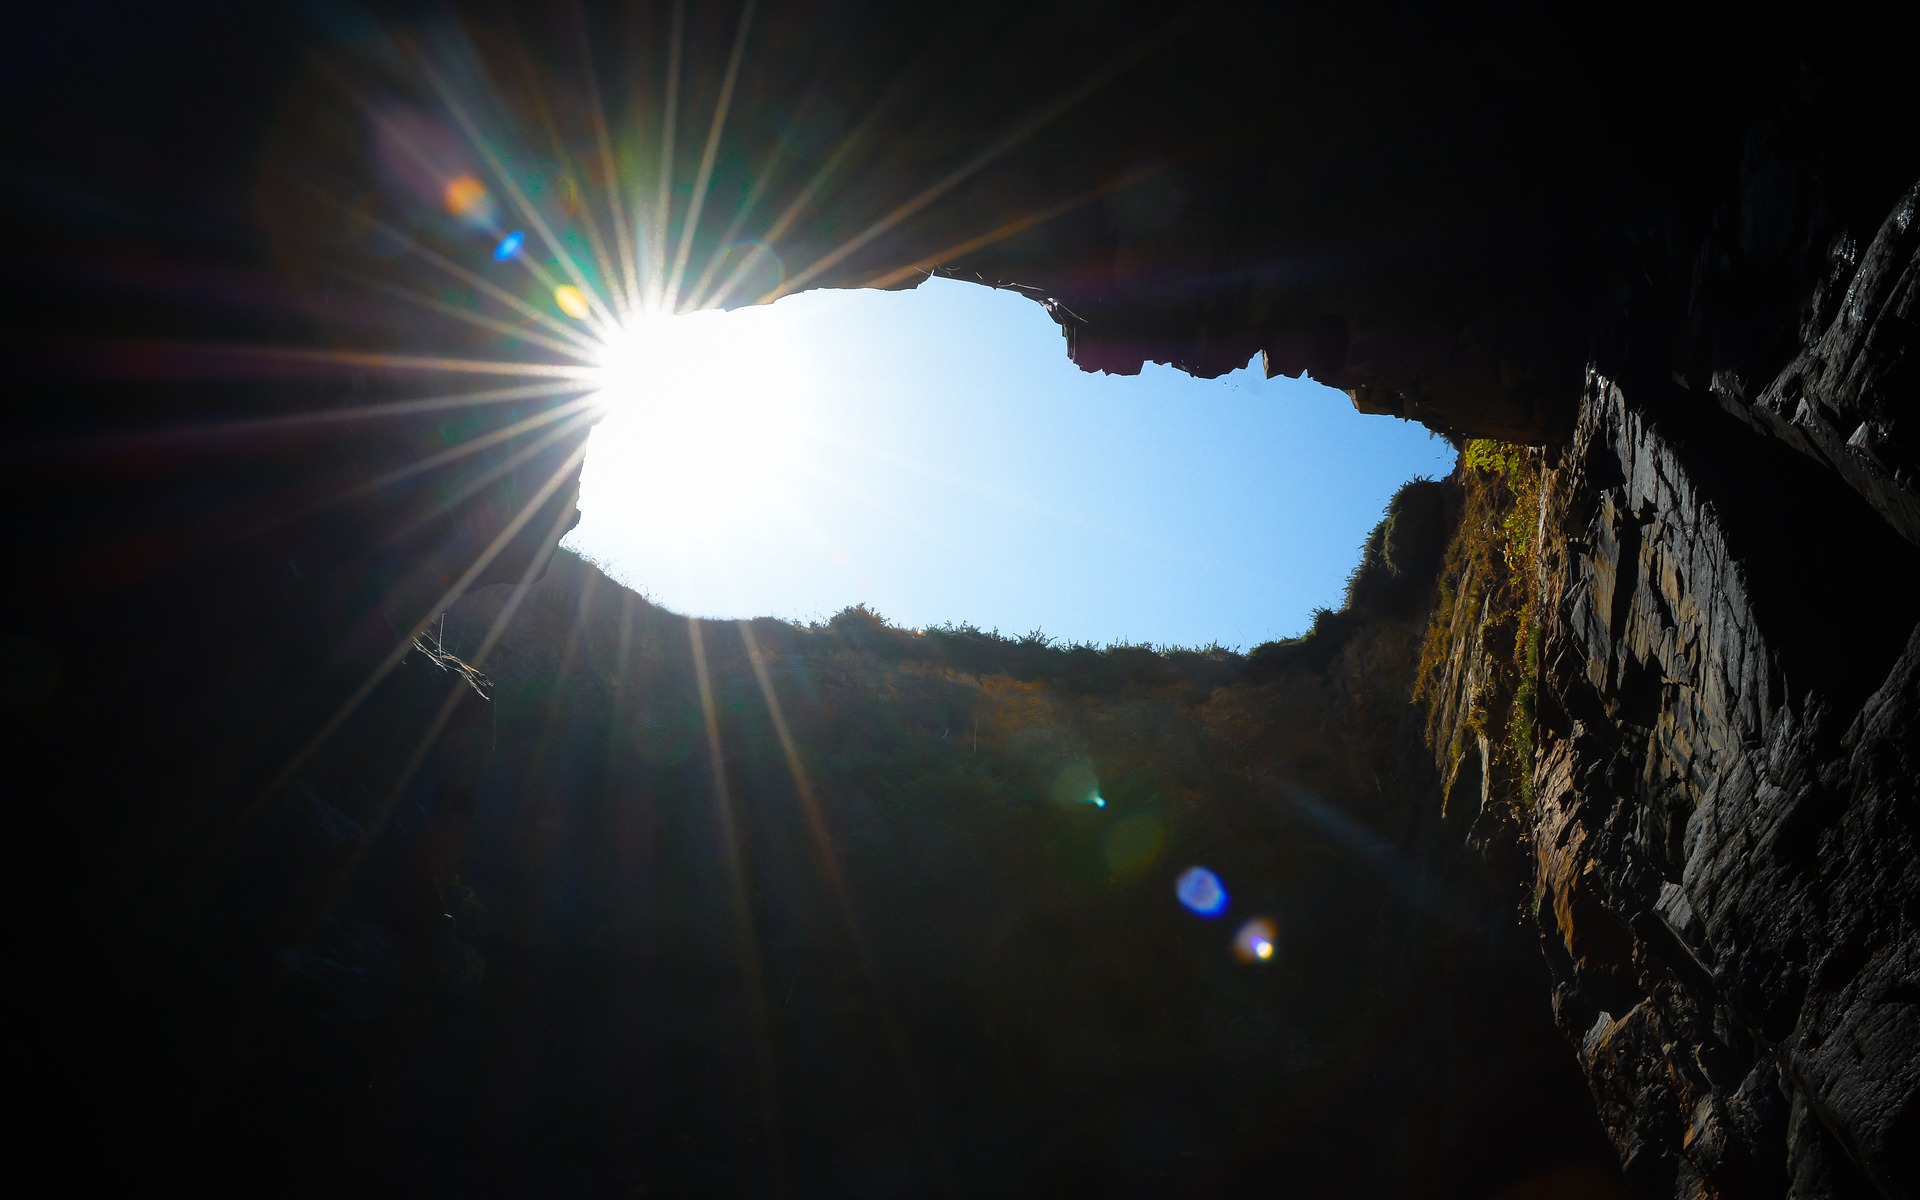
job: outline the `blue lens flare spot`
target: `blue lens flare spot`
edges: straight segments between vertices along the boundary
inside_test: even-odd
[[[1092,797],[1092,804],[1098,808],[1105,808],[1107,803],[1105,799],[1097,794]]]
[[[1230,899],[1218,876],[1207,868],[1195,866],[1182,873],[1176,882],[1176,893],[1182,905],[1200,916],[1213,917],[1223,912]]]
[[[519,252],[524,242],[524,235],[522,231],[516,230],[509,233],[498,243],[493,252],[494,261],[504,262],[513,257]]]

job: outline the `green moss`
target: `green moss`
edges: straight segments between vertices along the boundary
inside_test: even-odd
[[[1415,697],[1428,708],[1428,744],[1444,757],[1450,781],[1458,773],[1469,733],[1485,737],[1494,749],[1495,766],[1518,781],[1514,801],[1531,803],[1534,718],[1540,644],[1537,545],[1540,504],[1540,461],[1536,450],[1503,442],[1475,439],[1463,449],[1461,518],[1445,553],[1440,574],[1439,600],[1428,628],[1416,678]],[[1446,722],[1448,671],[1456,648],[1454,624],[1461,615],[1483,613],[1476,632],[1492,668],[1471,695],[1463,698],[1465,710],[1451,726]]]

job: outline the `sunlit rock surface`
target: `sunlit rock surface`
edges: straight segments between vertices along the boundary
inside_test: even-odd
[[[1548,606],[1533,825],[1544,949],[1554,972],[1556,1017],[1576,1047],[1632,1181],[1652,1193],[1688,1196],[1909,1194],[1920,1181],[1920,995],[1913,990],[1920,942],[1920,828],[1916,824],[1920,657],[1920,553],[1861,500],[1855,472],[1824,473],[1786,449],[1712,428],[1718,414],[1673,405],[1666,420],[1649,417],[1620,386],[1595,376],[1574,441],[1550,476],[1543,526],[1556,532],[1541,566]],[[1870,308],[1853,322],[1898,319]]]
[[[1920,1127],[1920,1017],[1913,986],[1917,964],[1915,772],[1920,555],[1910,540],[1913,456],[1894,435],[1913,406],[1912,192],[1898,198],[1864,255],[1847,248],[1802,306],[1801,350],[1750,402],[1737,377],[1718,376],[1709,396],[1670,380],[1627,383],[1590,371],[1572,441],[1525,460],[1538,485],[1537,512],[1485,477],[1466,476],[1468,507],[1457,540],[1504,516],[1532,526],[1536,646],[1515,646],[1514,615],[1527,601],[1496,567],[1451,564],[1427,711],[1430,743],[1449,778],[1448,807],[1472,814],[1473,841],[1499,863],[1504,845],[1531,845],[1534,909],[1553,976],[1555,1016],[1583,1066],[1631,1184],[1648,1196],[1902,1196],[1913,1192]],[[1508,724],[1529,676],[1538,690],[1520,716],[1533,756],[1516,772]],[[1846,447],[1839,428],[1868,430]]]

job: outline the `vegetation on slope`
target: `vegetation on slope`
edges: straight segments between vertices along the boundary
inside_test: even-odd
[[[290,1148],[280,1158],[338,1164],[315,1191],[433,1190],[474,1194],[1110,1195],[1269,1192],[1277,1180],[1306,1194],[1403,1195],[1446,1177],[1452,1195],[1486,1195],[1577,1147],[1591,1116],[1538,997],[1538,956],[1433,803],[1438,780],[1409,695],[1450,518],[1451,486],[1421,481],[1402,490],[1364,549],[1343,604],[1304,635],[1248,653],[1070,645],[958,627],[908,631],[859,606],[818,624],[690,620],[657,607],[568,554],[534,587],[470,595],[302,772],[259,824],[221,914],[325,911],[249,937],[277,946],[266,1043],[251,1050],[231,1095],[286,1098],[222,1110],[236,1137]],[[1194,864],[1219,872],[1231,899],[1219,921],[1181,908],[1173,881]],[[1236,961],[1234,931],[1256,915],[1272,922],[1270,959]],[[484,660],[485,701],[456,656]],[[1511,1095],[1537,1100],[1516,1120]]]
[[[1457,475],[1460,487],[1460,514],[1439,571],[1439,595],[1428,623],[1415,680],[1415,697],[1427,712],[1426,739],[1441,761],[1449,797],[1453,793],[1469,748],[1478,748],[1487,796],[1506,806],[1530,804],[1534,745],[1534,698],[1539,671],[1538,579],[1536,565],[1541,468],[1537,450],[1492,440],[1474,440],[1466,445]]]

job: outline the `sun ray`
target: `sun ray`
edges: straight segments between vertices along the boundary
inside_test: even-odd
[[[537,333],[515,323],[487,317],[448,302],[430,297],[406,287],[342,268],[335,268],[330,274],[425,309],[439,313],[479,329],[503,335],[525,343],[549,349],[583,362],[591,362],[597,350]]]
[[[571,382],[533,384],[402,401],[206,423],[120,435],[104,435],[9,448],[0,458],[79,457],[156,449],[181,443],[228,442],[258,435],[319,426],[391,419],[579,392],[579,385]]]
[[[903,91],[907,73],[901,77],[866,114],[855,128],[842,138],[834,150],[801,188],[794,198],[762,235],[760,240],[769,245],[777,245],[798,221],[891,108]]]
[[[644,307],[638,271],[637,251],[630,232],[616,155],[614,151],[604,102],[592,56],[584,13],[579,4],[570,6],[574,17],[588,98],[588,105],[604,188],[612,219],[616,253],[626,296],[626,313],[629,320]]]
[[[527,222],[532,226],[573,284],[589,299],[591,307],[587,324],[603,338],[612,336],[616,328],[611,321],[612,309],[607,299],[588,278],[539,210],[528,198],[457,95],[426,59],[416,56],[416,62],[468,139]],[[537,269],[537,265],[523,255],[520,260],[530,269]]]
[[[768,245],[778,245],[792,227],[804,215],[857,149],[866,142],[873,131],[908,91],[908,84],[920,74],[926,58],[943,39],[936,35],[920,48],[912,62],[898,74],[878,100],[869,106],[858,124],[842,138],[833,151],[759,239]]]
[[[475,477],[464,480],[459,488],[446,495],[435,495],[433,506],[412,519],[394,527],[380,544],[390,546],[432,521],[440,514],[463,502],[530,460],[549,450],[557,443],[579,433],[595,419],[590,413],[575,413],[570,418],[544,433]],[[419,473],[408,467],[407,474]]]
[[[680,298],[679,289],[710,186],[712,172],[738,80],[739,72],[752,22],[756,0],[745,0],[692,191],[689,211],[683,219],[681,233],[673,265],[665,286],[667,312],[677,311]]]
[[[859,232],[763,297],[764,302],[796,292],[942,197],[1086,99],[1151,53],[1161,43],[1164,33],[1142,39],[1035,114],[1021,122],[958,167]]]
[[[405,792],[427,760],[461,703],[468,700],[467,693],[478,688],[468,671],[478,674],[530,592],[528,586],[545,563],[537,558],[530,563],[508,595],[474,655],[452,672],[457,677],[449,684],[448,693],[422,731],[407,759],[382,793],[380,801],[363,825],[363,840],[336,865],[328,882],[311,898],[306,930],[290,940],[298,941],[310,936],[361,862],[370,853]],[[558,537],[561,532],[559,520],[547,531],[550,539]],[[414,648],[426,649],[415,634]]]
[[[199,854],[191,856],[185,868],[188,875],[205,869],[219,854],[259,818],[272,798],[280,793],[347,722],[408,655],[434,618],[465,593],[566,480],[585,453],[581,446],[561,464],[451,586],[447,587],[417,618],[386,655],[256,795],[255,799],[231,817],[225,830],[206,839]]]
[[[650,284],[653,293],[646,307],[650,311],[660,310],[665,304],[664,282],[667,270],[666,243],[671,225],[673,172],[678,119],[679,89],[684,46],[685,0],[674,0],[670,22],[668,71],[666,76],[661,148],[658,162],[657,201],[652,217],[652,227],[647,237],[652,265]]]
[[[752,186],[718,241],[723,253],[709,255],[706,266],[689,291],[689,310],[696,311],[722,306],[751,265],[751,260],[742,263],[720,287],[711,292],[707,290],[723,262],[725,249],[733,244],[745,227],[747,221],[771,186],[780,152],[776,146],[755,174]]]
[[[546,314],[536,309],[426,249],[410,237],[393,229],[390,224],[376,220],[372,224],[388,236],[430,258],[445,269],[455,272],[516,308],[539,316],[564,332],[573,332]],[[442,168],[428,157],[403,130],[395,127],[389,119],[361,97],[358,91],[336,75],[334,79],[371,120],[382,126],[392,140],[419,167],[430,174],[438,174]],[[540,220],[486,146],[476,140],[474,144],[514,197],[523,214],[536,223]],[[560,282],[543,266],[522,254],[516,260],[549,292],[556,290]],[[556,257],[572,270],[577,282],[578,273],[569,255],[554,243],[549,232],[547,240]],[[448,95],[447,102],[452,110],[456,103]],[[339,202],[318,193],[338,206]],[[457,118],[464,110],[455,110]],[[318,191],[302,183],[310,191]],[[583,290],[592,291],[582,283]],[[422,60],[423,72],[427,70]]]
[[[467,439],[433,455],[415,461],[354,485],[329,497],[301,515],[363,496],[408,478],[434,470],[555,422],[565,422],[530,448],[543,447],[593,419],[588,415],[598,403],[592,396],[582,396],[476,437]]]
[[[302,370],[287,374],[297,368],[345,367],[399,373],[419,372],[563,379],[590,385],[600,377],[596,367],[345,350],[235,344],[181,342],[153,339],[117,341],[112,348],[120,352],[120,361],[107,363],[109,374],[132,369],[135,378],[198,379],[236,378],[243,379],[303,377],[312,371]]]
[[[430,621],[466,592],[564,483],[585,455],[584,445],[571,452],[460,576],[431,603],[374,669],[262,790],[260,803],[280,791],[344,725],[408,654],[414,640],[424,633]]]
[[[463,678],[451,685],[451,693],[422,734],[409,758],[387,790],[385,802],[367,829],[368,845],[424,762],[470,684]],[[528,586],[546,565],[543,559],[536,557],[522,573],[521,577],[511,589],[483,640],[466,665],[476,672],[481,671],[523,602],[531,593]],[[563,515],[547,530],[549,539],[557,539],[562,532]]]
[[[804,821],[819,864],[829,886],[835,908],[855,954],[866,987],[881,1019],[884,1036],[914,1113],[924,1146],[936,1165],[950,1194],[957,1191],[945,1150],[928,1111],[911,1048],[880,979],[868,941],[817,796],[809,780],[796,740],[786,719],[761,648],[748,620],[736,624],[802,808]]]
[[[738,941],[739,956],[756,1035],[756,1070],[762,1095],[768,1143],[776,1160],[776,1176],[784,1158],[773,1047],[760,956],[743,866],[740,834],[730,792],[716,704],[701,625],[698,618],[687,618],[688,634],[705,729],[718,820]]]
[[[941,264],[1015,236],[1093,201],[1105,198],[1135,185],[1173,165],[1171,160],[1123,174],[1110,183],[1083,192],[1031,213],[1010,219],[992,230],[949,246],[907,265],[864,282],[861,287],[890,288],[918,273],[931,270]]]
[[[590,191],[580,186],[578,169],[555,120],[544,90],[537,86],[526,89],[536,109],[536,114],[546,133],[564,177],[573,181],[582,228],[600,278],[611,295],[611,308],[616,326],[624,323],[631,318],[633,308],[621,297],[619,268],[608,251],[591,203]],[[605,190],[610,194],[618,193],[611,181]]]
[[[479,275],[448,260],[421,246],[417,252],[431,261],[437,260],[444,270],[567,340],[583,355],[591,357],[598,350],[599,342],[580,333],[577,328],[554,317],[546,311]],[[550,295],[560,287],[560,281],[541,264],[521,256],[515,260]]]
[[[476,272],[455,262],[384,220],[370,217],[370,227],[401,249],[484,293],[577,347],[581,354],[592,355],[597,349],[597,343],[569,325]],[[320,189],[296,178],[292,183],[343,213],[350,211],[349,206]],[[522,264],[550,291],[559,282],[537,264],[527,262]]]
[[[874,277],[862,283],[861,287],[884,289],[891,288],[918,274],[926,273],[935,267],[1018,235],[1113,192],[1116,188],[1104,187],[1079,194],[1028,214],[1008,220],[990,231],[953,244],[902,267]]]

